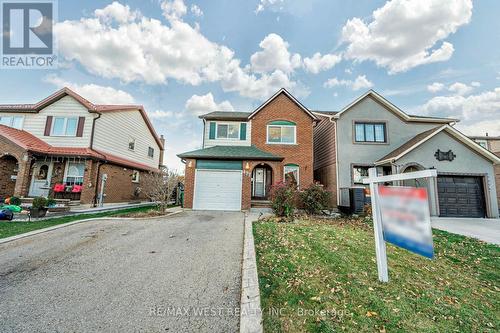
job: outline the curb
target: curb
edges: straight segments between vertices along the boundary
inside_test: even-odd
[[[168,217],[183,212],[180,210],[165,215],[147,218],[130,218],[108,217],[104,217],[84,219],[70,222],[57,225],[41,229],[36,230],[21,234],[1,239],[0,240],[0,245],[6,243],[32,236],[47,232],[58,229],[66,227],[85,222],[97,221],[102,220],[148,220],[148,219],[152,220],[160,218]]]
[[[245,215],[244,236],[244,244],[243,255],[241,292],[240,313],[240,333],[263,333],[262,312],[260,304],[260,295],[256,261],[256,257],[252,227],[252,223],[255,219]]]

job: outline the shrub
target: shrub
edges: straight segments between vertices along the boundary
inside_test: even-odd
[[[21,199],[17,197],[13,196],[9,198],[9,203],[10,205],[19,206],[21,205]]]
[[[56,201],[54,198],[49,198],[51,197],[47,198],[47,205],[48,207],[52,207],[56,205],[57,202]]]
[[[330,193],[326,191],[322,185],[315,183],[310,186],[306,189],[300,193],[301,202],[305,210],[309,214],[318,214],[323,210],[328,208],[329,204],[330,197]]]
[[[33,200],[32,207],[35,208],[43,208],[47,206],[47,199],[44,197],[35,197]]]
[[[270,197],[273,211],[276,216],[283,217],[289,217],[293,215],[296,205],[295,200],[296,202],[297,191],[296,186],[282,182],[272,185],[270,192]]]

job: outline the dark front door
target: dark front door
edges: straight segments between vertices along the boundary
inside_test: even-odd
[[[462,176],[438,176],[438,184],[437,182],[440,216],[445,217],[485,217],[485,200],[482,182],[482,177]]]

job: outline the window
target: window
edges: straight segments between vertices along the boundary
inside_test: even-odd
[[[239,131],[240,125],[239,123],[233,124],[229,123],[227,124],[218,123],[217,126],[217,133],[216,138],[219,139],[239,139]]]
[[[129,139],[128,148],[130,150],[134,151],[135,149],[135,138],[130,137]]]
[[[368,169],[371,167],[365,166],[354,166],[353,169],[353,183],[356,185],[361,185],[365,186],[363,183],[363,179],[368,178]]]
[[[487,141],[485,140],[477,139],[475,140],[477,144],[478,144],[482,147],[486,149],[488,149]]]
[[[22,116],[1,116],[0,119],[0,124],[18,129],[22,129],[24,117]]]
[[[355,123],[355,142],[364,142],[385,143],[386,141],[386,128],[384,123]]]
[[[284,166],[284,174],[285,182],[291,182],[292,184],[299,185],[299,166],[294,164],[288,164]]]
[[[135,169],[132,173],[132,182],[137,183],[139,182],[140,178],[140,172],[136,170]]]
[[[83,163],[69,162],[67,164],[65,182],[68,185],[82,185],[83,183],[84,174],[85,170],[85,164]]]
[[[148,157],[153,158],[154,156],[154,148],[150,147],[148,149]]]
[[[294,123],[286,121],[276,121],[270,123],[267,127],[267,143],[274,144],[296,144],[296,126]]]
[[[54,117],[51,135],[54,136],[76,136],[77,130],[78,118],[74,117],[68,118],[70,117]]]

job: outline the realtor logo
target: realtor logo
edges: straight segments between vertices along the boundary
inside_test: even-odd
[[[53,28],[55,20],[56,9],[56,3],[52,0],[33,0],[29,1],[11,0],[2,2],[1,10],[2,26],[3,31],[2,38],[2,57],[1,68],[54,68],[56,59],[54,43]]]

